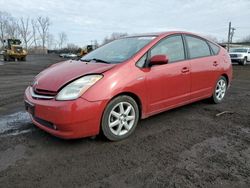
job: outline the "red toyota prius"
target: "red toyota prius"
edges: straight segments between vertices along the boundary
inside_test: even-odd
[[[210,98],[213,103],[221,103],[232,80],[232,67],[230,58],[226,50],[209,40],[188,32],[166,32],[155,34],[145,34],[125,37],[111,42],[86,55],[78,61],[67,61],[55,64],[38,74],[31,85],[27,87],[24,98],[26,109],[31,115],[33,123],[45,131],[58,137],[66,139],[78,138],[97,135],[101,132],[110,140],[117,141],[130,136],[134,131],[139,120],[170,109],[203,99]]]

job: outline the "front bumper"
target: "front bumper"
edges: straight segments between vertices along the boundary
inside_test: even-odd
[[[90,102],[82,98],[70,101],[58,101],[54,99],[46,100],[38,99],[34,99],[31,95],[30,91],[30,87],[28,87],[25,92],[24,100],[31,105],[34,106],[34,111],[31,115],[32,120],[35,125],[45,131],[53,135],[61,138],[68,139],[78,138],[97,135],[99,132],[102,113],[106,105],[106,101],[102,101]]]
[[[244,57],[231,57],[231,61],[234,62],[243,62],[244,61]]]

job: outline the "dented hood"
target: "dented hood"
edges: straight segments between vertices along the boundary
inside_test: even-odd
[[[45,90],[49,91],[56,92],[63,86],[69,82],[75,79],[88,74],[99,74],[104,72],[110,69],[115,66],[114,64],[94,63],[89,63],[78,61],[68,61],[64,62],[55,64],[41,72],[41,73],[37,75],[34,81],[33,86],[34,89]]]

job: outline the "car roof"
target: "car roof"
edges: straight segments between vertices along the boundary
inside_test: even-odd
[[[149,33],[135,34],[129,35],[123,38],[132,37],[140,37],[155,36],[157,37],[162,36],[166,36],[172,34],[188,34],[198,36],[204,38],[206,37],[204,37],[199,35],[191,32],[181,31],[168,31],[164,32],[155,32]]]

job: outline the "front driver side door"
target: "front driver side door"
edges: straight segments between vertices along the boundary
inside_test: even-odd
[[[189,61],[185,61],[186,57],[184,48],[183,39],[181,35],[172,35],[163,39],[152,48],[149,52],[149,58],[155,55],[167,55],[169,58],[169,63],[167,64],[150,67],[146,75],[146,83],[148,99],[148,111],[150,115],[161,111],[181,105],[185,103],[189,100],[190,86],[190,66]]]

